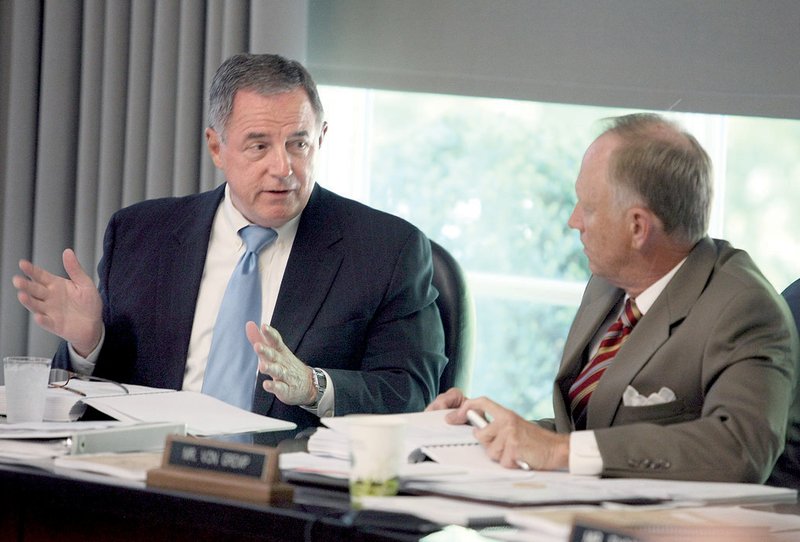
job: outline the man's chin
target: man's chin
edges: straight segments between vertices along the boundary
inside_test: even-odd
[[[267,206],[259,206],[257,216],[259,225],[276,228],[282,226],[301,213],[302,208],[296,205],[269,205]]]

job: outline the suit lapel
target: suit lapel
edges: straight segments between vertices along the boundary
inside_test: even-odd
[[[342,233],[326,191],[317,185],[300,219],[297,232],[280,287],[271,324],[280,334],[287,347],[294,353],[324,302],[341,264],[343,258]],[[253,411],[267,413],[274,399],[274,394],[258,393],[265,375],[260,375]]]
[[[598,387],[592,395],[588,405],[587,429],[610,427],[622,400],[623,392],[645,365],[650,362],[656,352],[669,338],[674,327],[683,321],[704,290],[716,260],[716,251],[712,241],[708,238],[703,238],[694,248],[683,265],[672,279],[647,313],[638,324],[617,355],[614,361],[604,374]]]
[[[584,354],[596,332],[603,324],[609,313],[619,301],[623,294],[621,290],[594,276],[587,285],[582,301],[568,335],[554,387],[554,416],[558,431],[565,431],[573,429],[571,415],[567,399],[568,388],[577,376],[584,364],[585,359]]]
[[[173,255],[168,258],[163,258],[159,267],[160,271],[158,276],[160,309],[167,317],[164,321],[169,322],[173,329],[163,346],[165,359],[182,360],[179,386],[182,381],[200,285],[207,252],[212,222],[224,192],[224,184],[217,189],[190,201],[185,212],[179,213],[184,217],[173,231],[165,234],[164,243],[164,253]]]
[[[338,222],[326,210],[325,198],[321,188],[317,186],[301,218],[296,236],[280,288],[271,324],[280,332],[285,343],[292,351],[296,350],[301,340],[323,303],[340,266],[343,256],[341,243],[342,235]]]
[[[576,376],[583,366],[583,355],[587,347],[597,331],[602,325],[608,314],[617,303],[623,294],[623,291],[604,282],[600,284],[600,279],[593,278],[587,287],[583,302],[579,308],[565,344],[562,362],[557,375],[557,380]]]

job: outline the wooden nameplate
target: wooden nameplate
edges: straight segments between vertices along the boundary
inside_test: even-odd
[[[147,486],[165,488],[217,496],[252,502],[272,504],[282,504],[291,502],[293,495],[293,487],[280,481],[277,449],[264,446],[225,442],[188,436],[170,435],[167,439],[161,467],[147,471]]]

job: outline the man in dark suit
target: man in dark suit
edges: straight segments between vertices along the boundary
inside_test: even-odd
[[[576,184],[578,200],[568,224],[579,231],[592,274],[570,330],[554,387],[554,418],[531,423],[487,398],[467,399],[455,387],[438,397],[428,408],[460,407],[449,418],[454,423],[465,423],[468,408],[487,413],[494,421],[476,432],[491,457],[510,468],[523,461],[538,469],[569,469],[572,473],[739,482],[765,482],[784,446],[787,425],[800,416],[792,400],[798,369],[798,337],[787,307],[747,254],[706,235],[711,197],[710,159],[693,137],[655,114],[620,117],[587,149]]]
[[[227,183],[203,194],[141,202],[115,213],[107,227],[99,273],[99,293],[69,248],[62,257],[69,279],[60,278],[24,260],[19,265],[26,276],[13,277],[20,301],[33,313],[38,324],[65,339],[55,357],[54,365],[130,383],[167,388],[201,390],[216,320],[230,274],[245,250],[238,232],[249,224],[274,229],[278,238],[257,254],[262,291],[262,326],[252,321],[235,332],[246,334],[252,359],[253,411],[298,423],[298,429],[319,425],[319,417],[360,412],[385,413],[421,410],[437,393],[437,383],[444,366],[442,325],[435,303],[430,246],[424,235],[409,223],[334,194],[314,183],[314,164],[327,128],[314,81],[301,65],[277,55],[240,55],[229,58],[218,70],[211,85],[207,144],[215,165],[224,172]]]

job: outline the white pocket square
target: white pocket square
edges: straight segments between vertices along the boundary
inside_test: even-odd
[[[624,406],[631,406],[633,407],[654,405],[666,403],[677,400],[674,392],[667,387],[663,387],[656,393],[652,393],[646,397],[640,394],[636,389],[629,385],[624,392],[622,397]]]

